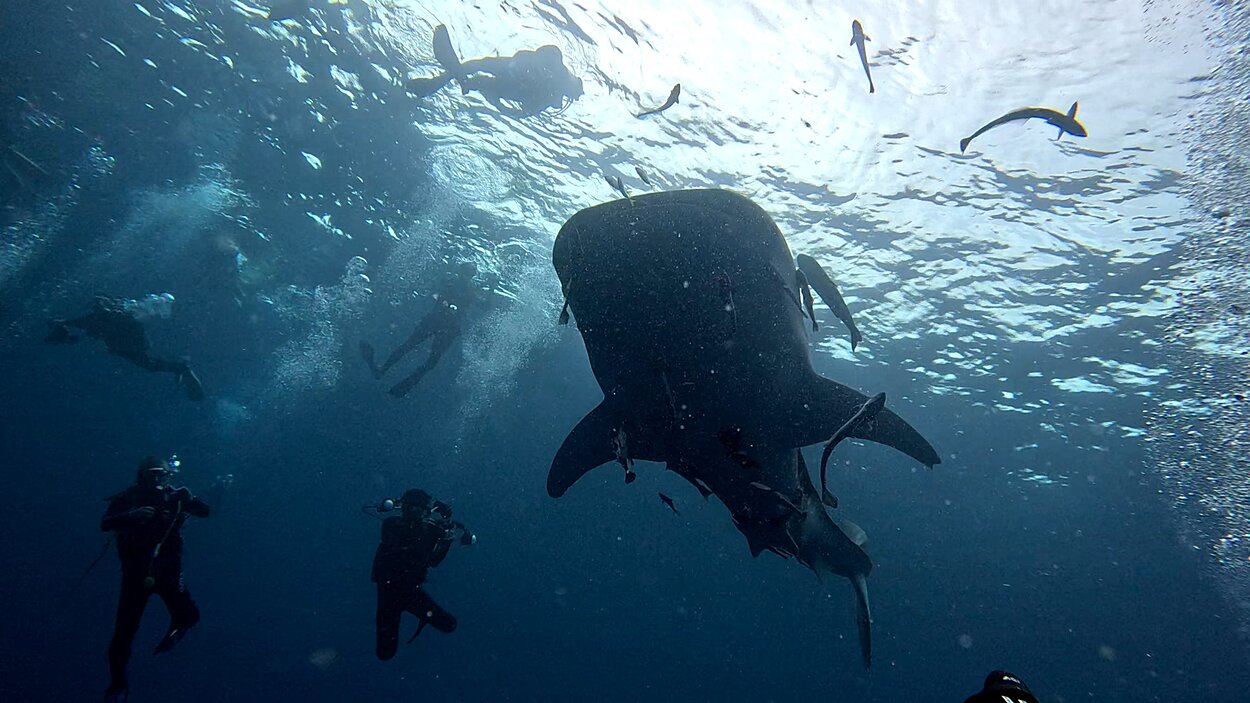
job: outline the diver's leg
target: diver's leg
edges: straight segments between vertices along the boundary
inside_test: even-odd
[[[403,397],[409,392],[420,382],[424,375],[430,371],[437,365],[441,358],[452,345],[459,334],[459,327],[453,323],[448,323],[434,334],[428,357],[422,365],[403,380],[391,388],[389,392],[393,397]]]
[[[128,687],[126,670],[131,654],[132,643],[139,627],[150,591],[145,587],[142,574],[129,574],[123,573],[114,631],[108,649],[108,656],[111,681],[107,693],[116,694],[126,691]]]
[[[429,315],[427,315],[408,338],[389,355],[377,374],[379,378],[383,375],[413,349],[432,335],[435,331],[427,322]]]
[[[458,625],[456,618],[450,613],[435,602],[429,595],[424,588],[420,588],[414,595],[407,609],[424,623],[431,625],[443,633],[450,633],[456,630]]]
[[[154,654],[164,653],[172,649],[185,635],[188,630],[200,621],[200,612],[183,580],[179,563],[163,567],[157,578],[156,591],[163,601],[170,615],[170,623],[166,633],[154,651]]]
[[[400,620],[404,609],[403,605],[404,601],[403,594],[395,589],[378,583],[378,597],[376,615],[376,653],[378,658],[383,661],[389,660],[395,656],[398,647]]]

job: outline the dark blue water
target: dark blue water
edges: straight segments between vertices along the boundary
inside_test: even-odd
[[[1066,431],[1039,437],[1035,418],[924,390],[925,377],[882,364],[866,367],[821,357],[817,371],[863,389],[897,389],[896,404],[947,459],[931,472],[878,445],[839,447],[839,496],[872,541],[875,657],[870,673],[860,667],[851,588],[768,554],[753,560],[724,509],[657,465],[641,466],[637,483],[622,486],[619,471],[600,468],[558,501],[544,492],[546,471],[565,434],[601,397],[573,329],[531,350],[515,372],[467,412],[465,341],[402,402],[369,377],[354,350],[362,337],[391,349],[429,307],[429,297],[390,296],[337,319],[330,363],[341,370],[330,385],[309,388],[274,382],[287,345],[308,335],[324,309],[262,302],[286,289],[337,285],[351,256],[381,262],[397,245],[385,230],[419,220],[431,203],[420,120],[395,87],[381,83],[355,108],[337,91],[278,80],[286,67],[227,3],[204,3],[246,79],[211,69],[127,2],[61,3],[8,2],[0,11],[0,135],[49,167],[50,177],[30,192],[5,184],[5,255],[28,251],[2,282],[0,355],[1,540],[0,696],[7,700],[89,700],[102,693],[119,569],[111,553],[75,588],[76,581],[104,544],[102,499],[127,485],[141,456],[177,454],[186,466],[178,480],[200,491],[221,473],[236,478],[214,516],[186,527],[186,577],[204,620],[170,656],[148,657],[167,622],[158,601],[151,602],[130,668],[134,701],[418,699],[422,700],[963,701],[992,667],[1022,674],[1043,701],[1245,701],[1250,681],[1235,619],[1203,571],[1202,555],[1181,543],[1137,438]],[[452,636],[428,631],[388,663],[373,657],[374,590],[368,575],[379,526],[359,508],[417,485],[448,502],[480,538],[434,571],[428,590],[460,620]],[[174,318],[152,326],[154,350],[192,357],[210,396],[203,404],[186,401],[166,376],[143,373],[87,340],[72,348],[43,345],[44,319],[76,315],[99,293],[134,297],[167,290],[179,300]],[[186,192],[205,182],[205,163],[227,163],[233,188],[250,199],[245,219],[214,223],[233,244],[177,234],[205,207],[155,206],[145,192]],[[1050,380],[1078,374],[1052,355],[1023,345],[1003,353],[1039,378],[1013,374],[1019,396],[1047,397]],[[1146,398],[1087,394],[1065,397],[1054,413],[1133,424]],[[370,75],[328,13],[325,44],[310,43],[307,64],[324,70],[330,62]],[[303,193],[352,238],[328,236],[291,202]],[[1023,453],[1037,470],[1070,479],[1042,487],[1012,474]],[[1120,345],[1120,331],[1093,330],[1067,343],[1092,350]],[[925,339],[896,340],[899,358],[925,355]],[[307,100],[320,103],[335,127],[308,123]],[[445,259],[476,250],[468,240],[446,242]],[[165,102],[171,75],[193,98]],[[310,171],[300,152],[316,152],[329,167]],[[676,498],[680,518],[659,503],[658,490]],[[100,36],[118,44],[132,60],[122,65]],[[32,245],[19,226],[45,222]],[[108,169],[91,167],[93,153],[112,159]],[[524,298],[524,283],[505,279],[504,287]],[[226,400],[249,409],[235,421]],[[136,57],[150,57],[162,69],[147,71]]]

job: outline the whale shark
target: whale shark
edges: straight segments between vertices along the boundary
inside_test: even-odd
[[[562,227],[553,246],[553,264],[567,297],[563,320],[571,310],[604,400],[575,426],[553,458],[546,485],[550,496],[560,498],[588,471],[621,458],[661,463],[692,484],[706,498],[713,494],[725,505],[754,557],[765,551],[796,560],[816,572],[847,577],[856,595],[858,631],[864,665],[871,666],[871,616],[866,579],[873,567],[863,529],[826,511],[802,456],[801,448],[827,441],[834,432],[892,447],[931,467],[941,462],[936,450],[914,428],[887,407],[875,408],[870,420],[847,423],[869,402],[865,394],[817,374],[811,364],[807,322],[800,297],[801,275],[783,235],[767,213],[748,198],[725,190],[705,189],[647,194],[597,205],[577,212]]]

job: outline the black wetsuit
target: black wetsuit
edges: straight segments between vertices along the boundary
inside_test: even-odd
[[[388,392],[395,397],[402,397],[412,390],[428,372],[434,368],[462,333],[464,319],[469,308],[485,302],[486,296],[485,292],[475,287],[471,278],[459,279],[453,277],[446,281],[432,309],[424,315],[408,338],[390,353],[381,367],[376,366],[373,347],[367,343],[361,343],[362,353],[375,378],[380,379],[406,355],[426,340],[430,341],[429,353],[422,365],[392,387]]]
[[[197,623],[200,617],[199,611],[183,581],[181,564],[182,542],[180,530],[188,515],[202,518],[209,516],[209,506],[185,489],[132,486],[112,497],[101,523],[101,530],[115,532],[122,574],[120,593],[113,636],[108,651],[111,679],[109,693],[117,693],[127,689],[126,671],[133,642],[149,597],[153,592],[163,600],[171,618],[168,632],[181,634]],[[148,519],[132,515],[133,510],[151,506],[156,512]],[[145,582],[149,577],[153,580],[150,586]]]
[[[397,652],[401,615],[406,611],[419,618],[418,633],[428,624],[445,633],[453,632],[457,626],[456,618],[436,603],[422,587],[429,569],[441,563],[446,556],[453,539],[453,523],[432,513],[427,517],[389,517],[382,522],[381,539],[375,555],[372,571],[372,581],[377,584],[378,596],[376,616],[376,652],[379,659],[389,661]]]
[[[169,360],[152,357],[149,352],[150,347],[143,323],[118,300],[107,298],[98,298],[91,312],[73,319],[53,321],[46,341],[50,343],[72,343],[79,340],[70,333],[69,328],[81,329],[87,336],[103,341],[109,353],[124,359],[148,371],[172,373],[194,401],[203,399],[203,393],[198,381],[186,362],[181,360]]]

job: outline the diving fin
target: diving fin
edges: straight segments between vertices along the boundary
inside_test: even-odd
[[[448,30],[445,25],[440,24],[434,29],[433,48],[436,58],[446,71],[449,77],[459,80],[463,80],[464,74],[461,62],[451,42]]]
[[[420,618],[418,621],[418,626],[413,634],[407,642],[409,645],[416,640],[428,623],[428,620],[424,618]]]

